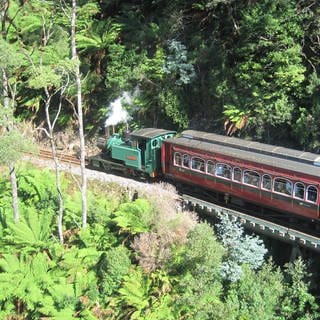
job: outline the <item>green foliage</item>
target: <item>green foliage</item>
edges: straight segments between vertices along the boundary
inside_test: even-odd
[[[119,96],[121,90],[131,89],[131,85],[130,81],[135,80],[136,74],[136,68],[140,66],[140,61],[144,59],[144,55],[139,57],[133,49],[127,49],[124,45],[116,43],[109,46],[108,48],[107,65],[108,64],[105,84],[107,88],[113,89]]]
[[[254,319],[258,320],[277,319],[276,315],[278,308],[281,308],[280,298],[284,292],[282,275],[279,270],[274,270],[274,267],[270,264],[265,264],[260,271],[256,272],[246,267],[243,270],[243,274],[240,280],[231,284],[226,299],[226,304],[232,315],[230,319]]]
[[[124,276],[125,276],[129,273],[129,269],[131,266],[131,261],[129,257],[129,252],[125,247],[119,246],[111,249],[102,254],[97,265],[97,273],[99,281],[99,291],[102,296],[111,296],[119,287]]]
[[[70,236],[69,241],[80,246],[96,246],[98,250],[106,250],[114,245],[118,240],[115,234],[110,230],[114,224],[112,217],[113,211],[117,209],[120,200],[116,200],[116,194],[113,199],[111,195],[106,192],[101,191],[97,193],[90,189],[87,194],[88,216],[88,223],[91,227],[86,230],[83,230],[79,233],[78,231],[81,225],[82,218],[81,203],[81,193],[77,190],[70,194],[66,194],[64,198],[64,223],[67,230],[70,230]]]
[[[25,57],[19,49],[19,46],[15,43],[9,43],[2,38],[0,38],[0,67],[6,69],[7,73],[9,73],[9,79],[14,69],[15,69],[20,67],[24,65],[26,65],[27,62]]]
[[[287,264],[285,272],[285,293],[281,302],[280,316],[279,319],[282,320],[286,319],[287,320],[294,319],[305,320],[309,320],[318,319],[320,315],[320,310],[319,306],[316,302],[315,297],[311,294],[310,289],[310,282],[308,279],[310,275],[307,273],[307,269],[305,263],[300,259],[296,259],[293,263]]]
[[[314,71],[310,76],[308,80],[308,84],[306,87],[306,94],[311,97],[311,101],[312,103],[311,108],[301,107],[297,113],[297,119],[294,128],[294,132],[300,144],[306,149],[310,149],[317,152],[319,150],[320,144],[318,133],[319,129],[317,120],[320,114],[320,96],[318,92],[318,88],[320,84],[320,78]]]
[[[182,108],[181,103],[177,94],[172,91],[168,90],[163,90],[159,95],[159,101],[163,106],[166,114],[172,121],[175,124],[181,129],[185,129],[188,127],[189,121],[186,114],[186,111]]]
[[[120,205],[118,210],[114,214],[115,216],[113,220],[121,230],[123,232],[127,232],[133,235],[138,233],[147,232],[150,230],[150,226],[148,222],[152,213],[152,208],[150,204],[147,200],[143,199],[138,199],[131,203],[125,203]]]
[[[119,36],[121,29],[121,25],[113,21],[109,17],[107,20],[99,21],[93,21],[91,26],[88,29],[88,26],[82,30],[81,30],[76,34],[77,46],[80,50],[84,50],[88,51],[92,54],[95,51],[106,49],[110,46],[114,44]]]
[[[72,247],[68,250],[65,250],[59,262],[59,267],[65,272],[65,276],[68,277],[69,281],[73,284],[76,296],[79,297],[84,294],[92,295],[93,301],[98,295],[98,291],[94,269],[95,266],[100,256],[100,252],[97,251],[95,247],[83,248]]]
[[[189,233],[188,237],[188,241],[186,245],[186,250],[184,254],[184,260],[185,268],[191,272],[194,276],[199,277],[206,276],[205,273],[210,271],[210,277],[218,277],[221,260],[224,253],[224,250],[217,240],[210,225],[206,223],[200,223]]]
[[[19,197],[25,206],[29,206],[34,207],[38,210],[43,211],[41,210],[47,211],[54,210],[57,202],[57,193],[54,174],[47,169],[39,170],[35,169],[30,166],[26,166],[25,168],[21,168],[18,177]],[[66,187],[66,180],[62,180],[63,189]]]
[[[173,1],[166,3],[159,1],[132,3],[124,2],[98,2],[94,0],[78,2],[76,36],[79,55],[80,70],[83,75],[83,103],[86,107],[87,129],[94,132],[105,118],[105,106],[124,90],[130,91],[139,86],[140,93],[133,110],[133,125],[143,126],[150,125],[160,127],[177,126],[182,129],[189,125],[195,128],[221,131],[226,116],[237,129],[242,128],[243,133],[276,142],[282,133],[285,139],[293,139],[307,149],[317,150],[319,145],[317,134],[318,103],[319,97],[316,85],[311,93],[307,88],[313,76],[318,77],[319,47],[317,36],[319,29],[319,12],[311,1],[276,1],[266,0],[248,3],[225,0]],[[61,61],[67,63],[70,52],[68,14],[71,8],[65,3],[64,12],[59,1],[9,1],[9,7],[4,22],[5,33],[0,44],[1,65],[5,67],[12,88],[16,88],[17,114],[23,118],[33,115],[42,104],[43,92],[38,89],[48,85],[51,90],[56,90],[50,84],[60,85],[73,76],[72,67],[61,66]],[[61,124],[66,125],[72,120],[73,110],[64,108],[67,114]],[[71,86],[65,93],[71,102],[76,89]],[[50,37],[49,41],[45,44],[44,29]],[[312,133],[308,134],[306,129],[310,125]]]
[[[237,52],[237,58],[239,62],[235,68],[235,76],[236,82],[235,95],[239,97],[234,100],[239,109],[251,114],[251,125],[258,131],[269,125],[275,126],[290,122],[293,116],[294,104],[293,97],[298,97],[301,92],[301,85],[305,79],[305,68],[302,63],[301,57],[303,32],[301,24],[302,15],[297,15],[296,9],[293,2],[280,1],[278,4],[273,1],[265,0],[243,10],[241,22],[241,31],[244,36],[240,36]],[[241,92],[240,96],[236,92]]]
[[[177,271],[179,273],[184,272],[179,280],[178,287],[179,296],[176,301],[176,312],[182,317],[196,319],[224,319],[223,303],[221,299],[222,289],[220,278],[220,268],[224,251],[222,247],[217,241],[213,233],[212,227],[205,223],[201,223],[194,228],[190,233],[186,248],[182,255],[178,260]]]
[[[124,278],[124,283],[122,287],[119,291],[120,296],[120,300],[128,307],[134,308],[134,311],[131,316],[131,319],[140,319],[143,312],[149,305],[150,301],[151,282],[149,278],[143,275],[142,270],[138,268],[139,269],[132,270],[129,275]]]
[[[12,197],[10,183],[6,178],[1,177],[0,180],[0,220],[2,225],[5,226],[6,217],[12,217]],[[3,229],[0,228],[0,234],[3,234]]]
[[[128,203],[119,204],[121,196],[114,202],[108,199],[106,191],[98,192],[98,187],[89,195],[90,227],[79,230],[75,221],[69,218],[65,234],[65,243],[63,247],[52,235],[56,225],[54,214],[55,204],[44,197],[42,193],[50,193],[53,182],[49,172],[29,168],[22,185],[25,197],[22,202],[21,221],[14,224],[12,216],[0,205],[0,251],[0,317],[5,319],[16,316],[28,319],[50,318],[55,319],[143,319],[147,320],[202,319],[272,319],[283,320],[298,319],[309,320],[318,318],[319,309],[315,297],[311,294],[305,266],[300,260],[288,266],[284,274],[269,264],[261,265],[256,239],[246,240],[248,254],[241,250],[243,258],[230,253],[230,249],[243,234],[226,224],[223,229],[225,233],[224,244],[230,248],[226,249],[216,240],[212,227],[204,223],[198,223],[186,213],[173,214],[173,206],[165,194],[157,194],[158,204],[151,206],[148,201],[141,199]],[[237,261],[242,268],[242,276],[236,281],[225,283],[221,276],[221,267],[228,261]],[[165,262],[161,261],[161,268],[146,270],[145,265],[152,258],[147,249],[149,245],[157,250],[154,256],[166,257]],[[73,210],[77,220],[77,193],[69,189],[68,210]],[[136,234],[133,243],[125,247],[126,243],[118,233],[119,228],[131,236]],[[7,189],[3,179],[0,184],[1,201],[5,201]],[[47,204],[46,210],[36,202],[43,201]],[[252,259],[253,252],[257,252],[257,259]],[[148,259],[142,264],[140,258]],[[114,192],[110,188],[109,197]]]
[[[144,275],[141,269],[138,268],[131,271],[128,275],[124,277],[124,282],[122,287],[119,291],[119,297],[113,302],[117,304],[119,309],[122,310],[121,317],[126,316],[130,316],[130,319],[137,319],[172,320],[176,319],[172,309],[172,297],[167,293],[170,289],[170,285],[167,278],[164,274],[158,273],[153,274],[153,277],[148,277]]]
[[[6,222],[7,227],[5,230],[6,235],[2,238],[1,243],[5,245],[15,246],[13,247],[17,250],[20,250],[24,252],[29,253],[41,251],[46,249],[48,245],[48,242],[51,236],[53,215],[52,211],[48,210],[46,214],[42,213],[42,214],[37,213],[34,208],[28,208],[23,211],[21,215],[21,219],[19,222],[15,222],[8,218]]]
[[[187,52],[186,48],[182,43],[178,41],[173,39],[168,42],[168,46],[169,54],[166,59],[163,69],[166,74],[170,74],[174,75],[176,79],[175,83],[178,85],[189,84],[195,77],[194,66],[187,61]]]
[[[67,85],[70,80],[70,78],[74,73],[79,61],[70,59],[69,58],[69,52],[63,49],[69,45],[68,33],[59,26],[52,26],[52,17],[50,17],[48,22],[44,27],[47,33],[50,31],[50,37],[45,44],[46,45],[40,44],[38,50],[32,53],[30,59],[32,59],[33,63],[25,72],[28,77],[28,86],[33,89],[45,89],[60,88],[65,85]]]
[[[63,313],[67,316],[72,314],[72,303],[74,303],[74,293],[73,286],[65,282],[65,279],[61,278],[55,269],[51,268],[55,266],[50,261],[45,253],[39,253],[33,256],[27,256],[21,255],[19,258],[15,255],[3,255],[0,259],[0,277],[1,281],[0,288],[0,299],[2,306],[0,315],[3,317],[8,316],[12,316],[15,314],[14,307],[14,302],[21,306],[19,313],[24,316],[28,314],[35,318],[45,315],[50,316],[55,316]]]
[[[18,160],[20,160],[24,152],[36,152],[36,147],[30,140],[25,138],[18,130],[12,130],[1,135],[0,136],[0,163],[8,165],[11,162],[15,162]]]
[[[229,0],[201,0],[203,1],[198,1],[192,4],[192,7],[198,10],[209,11],[215,8],[217,5],[225,3],[227,4],[231,1]]]

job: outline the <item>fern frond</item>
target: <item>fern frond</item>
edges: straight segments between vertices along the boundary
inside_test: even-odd
[[[139,268],[132,272],[127,276],[124,277],[124,282],[123,286],[119,291],[122,298],[127,305],[132,306],[141,311],[149,305],[149,292],[151,283],[150,279],[144,276],[141,269]]]
[[[120,205],[119,210],[114,213],[115,217],[113,219],[122,230],[134,234],[150,231],[150,226],[146,217],[147,215],[151,215],[152,208],[150,204],[147,200],[143,199],[138,199],[133,202]]]

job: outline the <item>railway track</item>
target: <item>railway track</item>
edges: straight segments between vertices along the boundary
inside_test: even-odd
[[[61,152],[57,152],[57,157],[60,162],[71,164],[80,165],[80,161],[77,157],[65,154]],[[44,159],[53,160],[53,158],[52,151],[47,149],[39,149],[39,153],[38,154],[40,158]]]

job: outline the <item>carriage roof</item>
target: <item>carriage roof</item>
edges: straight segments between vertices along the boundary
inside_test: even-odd
[[[274,167],[292,171],[312,176],[320,177],[320,155],[312,153],[300,151],[292,149],[265,144],[211,133],[207,133],[193,130],[185,130],[180,137],[168,140],[176,145],[201,150],[207,152],[214,153],[214,152],[245,161],[249,161]]]

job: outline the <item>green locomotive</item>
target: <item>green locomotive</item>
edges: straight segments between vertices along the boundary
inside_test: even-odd
[[[152,128],[145,128],[133,132],[124,138],[116,133],[107,139],[103,138],[98,140],[98,145],[102,152],[101,154],[87,158],[87,163],[89,168],[97,169],[105,172],[118,171],[125,173],[144,175],[148,177],[157,177],[161,172],[161,149],[162,141],[166,139],[171,138],[176,134],[176,132],[162,129]]]

